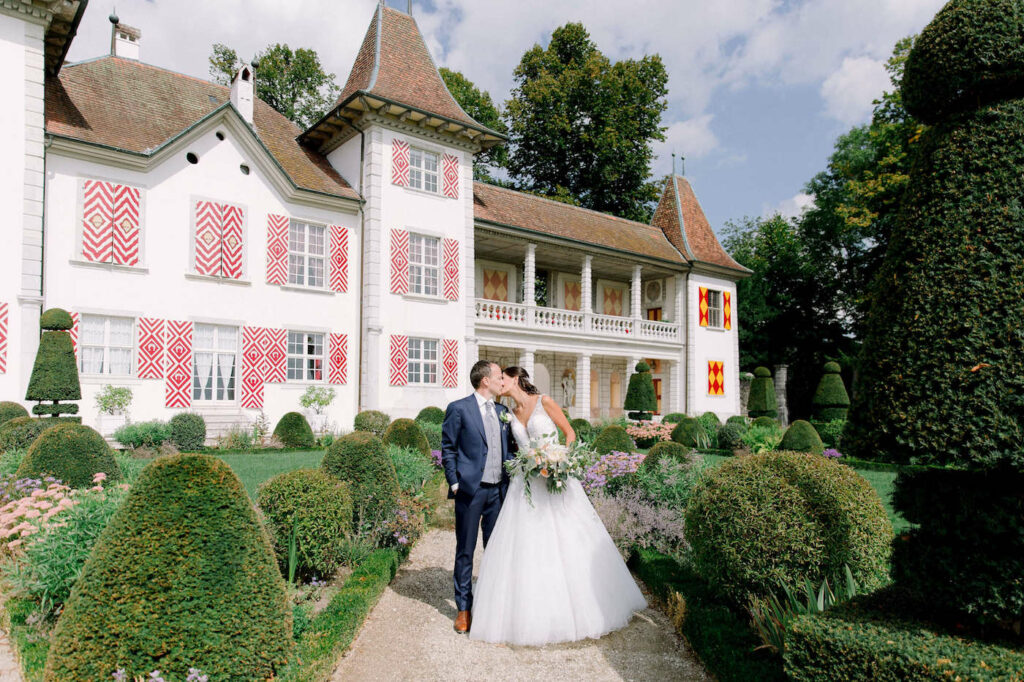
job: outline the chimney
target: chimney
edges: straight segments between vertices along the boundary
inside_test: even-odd
[[[254,83],[256,63],[251,64],[243,64],[232,79],[230,94],[230,101],[245,121],[251,125],[253,124],[254,91]]]
[[[120,23],[117,14],[110,14],[109,19],[112,26],[110,55],[135,60],[139,60],[141,31],[137,28]]]

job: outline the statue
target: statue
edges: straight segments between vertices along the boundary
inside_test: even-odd
[[[576,388],[575,378],[571,370],[566,370],[563,375],[561,384],[564,396],[563,407],[568,408],[574,406],[575,402]]]

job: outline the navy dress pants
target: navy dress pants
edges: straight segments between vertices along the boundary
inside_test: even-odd
[[[472,582],[473,558],[479,533],[482,529],[483,542],[486,547],[498,517],[504,496],[505,487],[499,484],[493,485],[482,484],[472,496],[459,491],[455,498],[456,555],[453,575],[456,606],[459,611],[472,610]]]

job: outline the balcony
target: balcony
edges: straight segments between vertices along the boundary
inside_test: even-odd
[[[665,343],[681,342],[680,327],[678,323],[654,321],[560,309],[484,299],[477,299],[475,306],[477,324],[484,326],[500,328],[527,329],[565,334],[582,334],[595,337],[649,341]]]

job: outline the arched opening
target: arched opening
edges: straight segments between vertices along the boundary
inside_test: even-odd
[[[542,394],[555,397],[551,395],[551,384],[550,373],[546,365],[535,361],[533,383]]]

